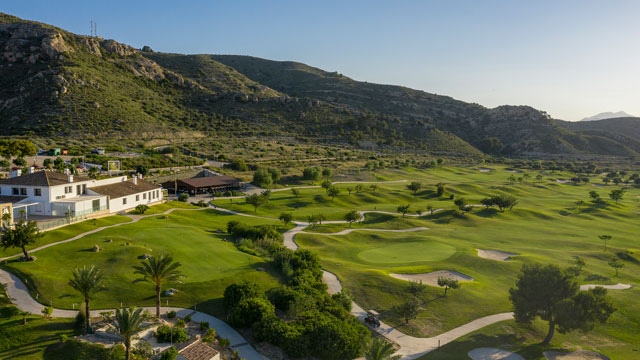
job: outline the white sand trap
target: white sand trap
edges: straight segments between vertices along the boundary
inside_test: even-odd
[[[595,187],[602,187],[607,186],[606,184],[591,184]]]
[[[570,180],[564,179],[557,179],[554,181],[561,184],[565,184],[570,182]]]
[[[479,257],[498,261],[507,261],[511,260],[511,256],[515,256],[520,254],[501,251],[495,250],[490,250],[476,249]]]
[[[473,360],[525,360],[523,357],[515,353],[505,350],[497,348],[477,348],[468,352],[468,356]]]
[[[544,357],[548,360],[610,360],[609,358],[603,355],[596,352],[584,350],[580,350],[569,353],[565,353],[554,351],[547,351],[543,352]]]
[[[522,170],[512,169],[508,170],[507,171],[507,172],[514,173],[522,173]]]
[[[477,169],[481,172],[490,172],[494,171],[494,169],[488,168],[480,167]]]
[[[390,276],[398,279],[407,281],[418,282],[422,281],[423,284],[438,287],[437,281],[439,277],[444,277],[454,279],[460,281],[473,281],[475,280],[471,277],[455,271],[443,270],[428,273],[408,274],[403,274],[391,273]]]
[[[585,284],[580,286],[580,291],[584,291],[592,289],[596,287],[602,287],[609,290],[623,290],[631,288],[631,284],[625,284],[619,283],[615,285],[609,285],[589,284]]]

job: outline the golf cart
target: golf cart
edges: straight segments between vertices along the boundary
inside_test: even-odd
[[[379,314],[373,310],[368,310],[366,315],[364,319],[364,322],[372,327],[376,328],[380,326],[380,321],[378,320]]]

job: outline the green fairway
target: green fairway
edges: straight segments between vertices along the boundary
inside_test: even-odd
[[[372,248],[359,253],[358,257],[363,260],[370,263],[387,263],[391,264],[408,263],[428,261],[439,261],[447,259],[456,252],[456,248],[452,246],[436,241],[426,241],[424,242],[409,242]]]
[[[38,253],[38,260],[34,263],[9,262],[5,267],[26,277],[42,303],[48,304],[53,303],[54,307],[70,309],[76,307],[82,299],[68,284],[73,269],[87,265],[96,265],[107,275],[107,291],[99,294],[92,303],[95,309],[125,306],[154,306],[153,286],[147,283],[134,281],[139,277],[133,274],[132,266],[138,264],[142,255],[149,254],[171,253],[175,259],[183,264],[181,269],[187,276],[183,284],[168,284],[180,291],[173,297],[162,298],[172,306],[193,307],[220,317],[223,313],[221,301],[222,294],[227,285],[242,279],[256,281],[266,289],[279,284],[279,276],[263,259],[238,251],[234,244],[225,241],[226,234],[216,232],[226,228],[227,221],[234,220],[248,222],[249,218],[224,214],[211,210],[198,211],[177,211],[162,217],[150,217],[133,224],[107,229],[78,240],[46,249]],[[278,223],[276,221],[251,219],[252,224]],[[98,252],[91,251],[95,244],[103,249]]]
[[[613,358],[633,359],[632,344],[640,344],[640,334],[628,330],[640,326],[640,314],[634,311],[640,291],[640,248],[638,216],[640,190],[626,186],[625,199],[618,204],[610,200],[604,205],[594,205],[589,200],[589,191],[596,190],[604,199],[615,186],[560,184],[554,181],[558,178],[571,178],[570,173],[547,173],[540,182],[532,181],[512,184],[506,180],[511,175],[498,166],[491,166],[497,171],[481,172],[475,169],[449,168],[426,171],[407,171],[404,178],[421,181],[427,189],[414,196],[400,184],[386,184],[378,187],[376,196],[388,200],[387,205],[357,203],[358,210],[388,210],[409,202],[414,210],[429,203],[447,210],[416,218],[395,217],[393,226],[379,219],[388,215],[368,214],[364,222],[353,227],[390,229],[424,226],[431,230],[410,233],[356,232],[344,236],[303,234],[296,235],[296,241],[302,248],[311,249],[319,253],[327,269],[338,275],[344,287],[351,291],[359,305],[380,312],[383,320],[403,332],[416,336],[433,336],[483,316],[512,310],[507,294],[522,264],[539,262],[569,266],[577,255],[587,262],[579,282],[605,284],[628,283],[634,286],[628,290],[608,291],[618,309],[607,324],[599,325],[588,335],[601,353],[619,355]],[[424,300],[424,311],[407,326],[393,310],[393,306],[400,303],[407,283],[390,277],[389,273],[422,273],[436,270],[454,270],[473,277],[475,281],[463,284],[444,298],[440,289],[428,287]],[[464,197],[472,204],[477,204],[486,196],[505,194],[514,195],[520,201],[513,211],[500,212],[494,209],[475,208],[463,217],[455,215],[453,201],[433,199],[432,188],[436,182],[445,182],[448,192]],[[507,262],[484,259],[477,256],[477,248],[512,252],[520,255]],[[582,346],[580,332],[554,338],[553,345]],[[626,262],[618,277],[607,262],[614,255]],[[348,225],[328,224],[317,227],[316,231],[331,233],[346,229]],[[605,254],[599,234],[613,235]],[[334,202],[352,202],[347,194],[341,194]],[[398,170],[390,171],[390,178],[402,177]],[[262,214],[275,214],[278,210],[265,208]],[[308,211],[318,212],[318,205],[311,203]],[[588,203],[579,209],[575,204],[579,199]],[[314,199],[313,190],[308,190],[307,199]],[[446,245],[440,253],[434,243]],[[601,183],[598,177],[592,177],[592,183]],[[286,206],[286,201],[277,202],[279,207]],[[323,189],[316,189],[316,196],[323,193]]]

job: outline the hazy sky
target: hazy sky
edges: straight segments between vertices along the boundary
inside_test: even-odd
[[[0,10],[20,17],[49,23],[77,33],[88,34],[90,18],[97,21],[98,34],[137,47],[148,45],[158,52],[240,54],[279,60],[295,60],[330,71],[337,71],[357,80],[402,85],[492,107],[504,104],[531,105],[561,119],[575,120],[601,112],[623,110],[640,117],[640,1],[601,0],[545,1],[434,0],[342,1],[215,0],[173,1],[160,0],[56,1],[2,0]]]

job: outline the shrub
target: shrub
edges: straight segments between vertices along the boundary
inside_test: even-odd
[[[189,336],[187,334],[185,330],[177,327],[171,327],[163,325],[156,329],[155,336],[158,342],[165,343],[173,341],[173,343],[177,343],[184,342],[189,340]]]
[[[183,328],[187,325],[185,325],[185,321],[182,319],[178,319],[176,322],[175,326],[179,328]]]
[[[178,197],[178,201],[185,202],[187,202],[189,198],[189,194],[185,193],[180,193]]]
[[[177,357],[178,353],[179,352],[175,349],[176,348],[172,346],[164,352],[162,354],[160,358],[160,360],[173,360]]]
[[[267,299],[255,297],[253,298],[246,298],[242,300],[233,308],[229,322],[235,326],[243,328],[251,326],[255,322],[260,320],[264,317],[274,314],[275,310],[274,306]]]
[[[230,345],[230,340],[225,338],[221,338],[219,342],[219,345],[224,349]]]
[[[176,317],[176,312],[174,311],[169,311],[167,314],[167,318],[172,319]]]
[[[230,310],[235,306],[242,300],[246,298],[253,298],[261,296],[261,290],[258,284],[254,282],[242,281],[244,282],[235,283],[228,286],[225,290],[223,303],[226,309]]]
[[[201,331],[205,331],[209,329],[210,327],[210,326],[209,322],[208,322],[203,321],[199,323],[200,329]]]
[[[210,328],[210,329],[207,330],[206,334],[203,338],[202,341],[205,342],[213,342],[213,341],[215,338],[216,334],[215,330]]]
[[[192,321],[192,317],[190,315],[186,315],[188,316],[185,316],[184,320],[187,324],[188,323]]]
[[[60,337],[60,342],[62,343],[66,343],[69,339],[69,338],[66,334],[62,334]]]

